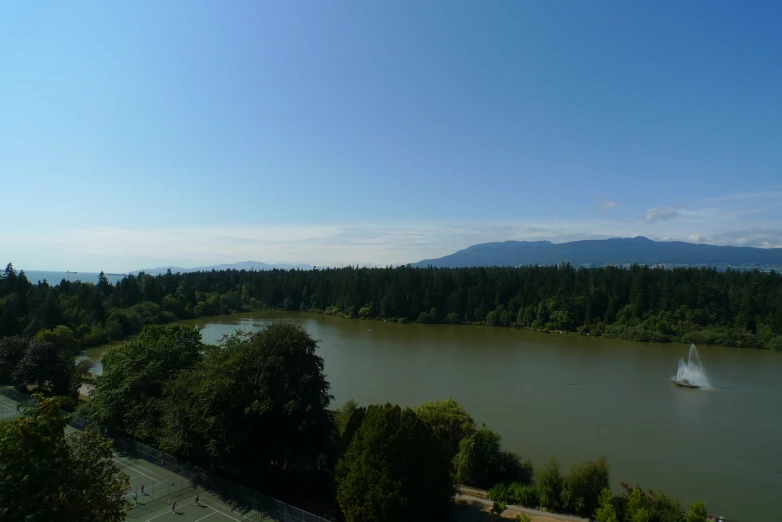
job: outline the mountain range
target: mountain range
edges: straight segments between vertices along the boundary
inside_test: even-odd
[[[416,267],[455,267],[549,265],[567,262],[575,266],[604,266],[609,265],[622,266],[630,264],[676,266],[713,266],[719,268],[756,268],[768,270],[782,268],[782,248],[762,248],[706,245],[675,241],[656,241],[640,236],[633,238],[615,238],[600,240],[583,240],[557,244],[546,241],[511,241],[477,244],[443,257],[424,260],[410,265]]]
[[[248,261],[229,264],[224,264],[191,268],[185,268],[173,266],[150,268],[133,271],[133,275],[143,272],[147,274],[154,275],[164,274],[170,269],[172,273],[181,273],[205,271],[218,270],[254,270],[258,271],[263,270],[283,269],[288,270],[294,269],[311,270],[314,266],[306,264],[269,264],[253,261]]]

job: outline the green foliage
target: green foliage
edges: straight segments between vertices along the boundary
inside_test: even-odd
[[[501,515],[507,508],[507,506],[505,502],[494,502],[490,511],[490,512],[494,514]]]
[[[535,508],[539,506],[539,497],[537,488],[534,485],[526,483],[513,483],[508,488],[508,502],[513,504],[531,508]]]
[[[33,384],[37,386],[37,391],[47,396],[55,396],[76,397],[79,382],[75,379],[74,364],[69,353],[63,354],[59,347],[52,343],[38,340],[30,340],[27,344],[25,350],[14,371],[12,379],[16,386],[22,388],[28,385]]]
[[[357,402],[351,399],[345,403],[345,405],[334,413],[334,421],[338,437],[338,445],[340,454],[346,450],[352,440],[355,433],[361,425],[366,415],[366,408],[358,406]]]
[[[333,436],[333,419],[327,407],[331,399],[323,371],[323,359],[315,354],[317,344],[302,327],[289,322],[274,322],[255,334],[238,333],[225,339],[223,348],[206,349],[203,359],[191,368],[181,372],[166,386],[166,397],[162,408],[164,425],[160,440],[163,450],[186,456],[203,466],[222,471],[230,476],[244,478],[253,485],[271,494],[293,490],[292,484],[298,480],[312,483],[312,476],[321,470]]]
[[[133,340],[108,350],[103,358],[103,375],[99,377],[85,414],[102,425],[116,427],[140,439],[153,439],[159,434],[163,391],[167,383],[175,378],[179,372],[191,367],[200,359],[203,348],[200,332],[192,327],[181,325],[165,325],[161,326],[148,326]]]
[[[8,337],[0,337],[0,384],[8,384],[12,383],[12,378],[15,371],[25,352],[28,343],[27,339],[21,336],[10,336]]]
[[[516,482],[508,485],[502,483],[497,484],[488,491],[488,498],[493,501],[533,508],[538,507],[539,503],[537,488],[532,485],[520,483]]]
[[[572,512],[583,517],[589,517],[593,515],[600,504],[601,492],[610,487],[608,464],[604,456],[596,461],[587,461],[577,465],[562,479],[561,506],[565,511]]]
[[[617,512],[613,500],[613,496],[610,490],[607,488],[601,491],[599,499],[599,506],[595,512],[594,519],[595,517],[596,522],[618,522]]]
[[[552,511],[557,511],[560,507],[560,499],[562,491],[563,481],[559,468],[558,462],[552,458],[550,462],[545,466],[537,470],[535,474],[535,480],[538,491],[540,506]]]
[[[522,476],[523,469],[518,456],[512,453],[501,451],[501,436],[491,430],[484,428],[477,431],[469,437],[461,440],[458,453],[454,459],[456,478],[458,482],[481,488],[487,489],[498,483],[503,482],[507,483],[519,480]]]
[[[403,520],[427,522],[434,520],[443,520],[447,515],[453,493],[449,462],[440,450],[440,442],[411,409],[404,409],[389,404],[382,406],[370,406],[364,420],[337,468],[337,500],[347,522],[387,522]]]
[[[632,488],[623,484],[625,491],[624,497],[614,498],[614,505],[620,504],[624,506],[623,515],[624,520],[631,522],[637,517],[641,517],[648,516],[650,521],[657,522],[681,522],[684,518],[684,514],[678,501],[674,498],[667,495],[661,491],[645,493],[640,487]],[[638,514],[644,510],[645,514]]]
[[[72,355],[73,356],[77,355],[79,350],[79,344],[74,335],[73,331],[65,325],[58,325],[54,330],[42,330],[36,335],[36,339],[51,343],[57,346],[63,353]]]
[[[325,314],[391,319],[406,322],[484,323],[499,327],[516,326],[584,333],[648,342],[677,342],[782,349],[782,275],[774,273],[727,271],[704,269],[653,269],[646,267],[576,269],[566,264],[558,266],[507,268],[421,269],[408,267],[386,268],[345,268],[320,270],[218,271],[178,274],[127,276],[114,287],[104,280],[97,285],[64,280],[54,287],[44,282],[34,286],[11,266],[0,275],[0,337],[25,333],[28,337],[63,326],[70,329],[79,345],[93,345],[135,334],[148,324],[165,324],[176,319],[225,313],[268,305],[293,310],[324,310]]]
[[[416,414],[430,429],[440,441],[442,447],[448,456],[449,460],[453,458],[459,450],[460,441],[473,435],[475,431],[475,422],[465,410],[454,400],[450,398],[442,401],[436,401],[422,404],[415,408]]]
[[[532,520],[529,516],[524,513],[522,513],[513,518],[514,522],[532,522]]]
[[[690,505],[689,511],[686,515],[685,520],[687,522],[704,522],[708,516],[706,508],[702,501],[696,501]]]
[[[122,494],[130,487],[128,477],[116,469],[111,461],[111,443],[92,430],[64,435],[65,419],[59,415],[59,401],[55,399],[44,399],[36,406],[26,408],[22,416],[4,425],[0,429],[0,492],[0,519],[10,521],[48,522],[53,520],[70,521],[92,520],[110,522],[124,520],[127,506]]]

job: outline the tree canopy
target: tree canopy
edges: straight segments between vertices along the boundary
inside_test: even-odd
[[[445,400],[425,403],[415,408],[415,412],[418,416],[432,431],[441,442],[442,447],[451,460],[458,452],[460,443],[463,439],[470,437],[475,431],[475,423],[471,416],[454,400],[449,398]]]
[[[301,480],[309,473],[317,473],[326,463],[333,427],[332,413],[327,409],[330,402],[329,385],[324,376],[322,358],[315,353],[317,344],[303,328],[290,322],[275,322],[256,333],[238,333],[225,339],[222,348],[206,350],[204,357],[191,368],[182,372],[169,384],[163,408],[164,425],[161,440],[164,449],[182,455],[234,477],[252,477],[255,486],[274,493],[287,484]]]
[[[85,409],[86,415],[102,425],[118,428],[140,439],[150,439],[158,436],[164,386],[180,372],[193,366],[201,357],[201,352],[204,348],[199,331],[193,327],[181,325],[148,326],[133,340],[108,350],[102,359],[103,373],[98,379],[90,401]]]
[[[456,477],[459,482],[485,489],[489,488],[498,483],[508,483],[530,479],[521,463],[519,455],[501,450],[501,436],[488,428],[482,428],[460,442],[459,451],[454,460]]]
[[[122,496],[129,487],[129,478],[116,469],[111,461],[111,443],[92,430],[65,435],[64,430],[66,421],[59,413],[60,402],[56,399],[43,399],[38,405],[25,408],[23,415],[0,427],[0,519],[10,522],[48,522],[54,520],[68,522],[91,520],[110,522],[123,520],[128,505]]]
[[[440,441],[410,408],[403,410],[398,406],[387,404],[383,406],[372,405],[367,410],[366,417],[354,437],[337,468],[337,500],[347,522],[389,522],[401,520],[428,522],[432,520],[443,520],[448,512],[454,492],[450,472],[450,464],[446,456],[441,450]]]
[[[104,277],[96,284],[63,280],[54,287],[45,281],[33,284],[9,265],[0,276],[0,336],[22,334],[32,337],[41,331],[54,332],[60,324],[70,329],[80,346],[103,343],[138,333],[145,324],[165,324],[175,320],[265,307],[315,311],[357,318],[429,323],[472,323],[577,332],[641,341],[702,343],[716,345],[782,349],[782,275],[774,273],[696,268],[665,269],[640,266],[629,267],[575,268],[567,264],[558,266],[471,268],[345,268],[320,270],[218,271],[158,275],[128,275],[112,287]]]

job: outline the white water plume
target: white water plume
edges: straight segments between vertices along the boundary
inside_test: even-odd
[[[691,344],[689,351],[688,360],[680,359],[676,376],[673,378],[676,382],[694,385],[703,388],[709,388],[711,387],[704,369],[701,363],[699,355],[694,344]]]

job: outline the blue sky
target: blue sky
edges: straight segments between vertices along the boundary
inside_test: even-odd
[[[633,235],[721,244],[782,247],[782,4],[775,2],[693,1],[682,2],[466,1],[202,2],[184,1],[4,3],[0,8],[0,258],[22,268],[123,271],[169,264],[192,266],[239,261],[388,264],[439,256],[478,242],[512,239],[566,240]]]

